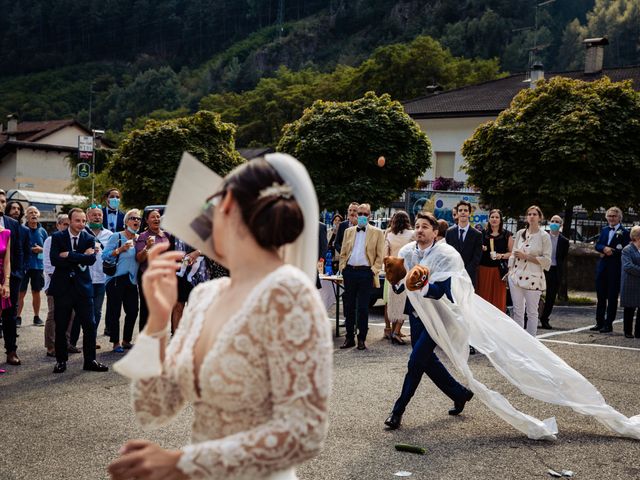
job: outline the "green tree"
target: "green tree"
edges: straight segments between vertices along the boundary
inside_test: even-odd
[[[403,191],[414,184],[416,179],[431,165],[431,145],[426,135],[404,111],[400,103],[392,100],[389,95],[376,96],[373,92],[368,92],[363,98],[350,102],[336,102],[316,101],[303,115],[300,119],[284,127],[278,150],[292,154],[305,164],[314,182],[321,206],[331,209],[343,209],[351,201],[370,202],[374,208],[385,205],[401,196]],[[384,167],[377,166],[379,156],[384,156],[386,160]]]
[[[128,205],[142,206],[152,204],[161,204],[166,202],[182,153],[186,151],[192,154],[222,177],[242,161],[234,146],[235,127],[221,121],[219,115],[206,111],[201,111],[192,116],[162,121],[150,120],[143,129],[132,131],[122,143],[108,164],[108,176],[122,191]]]
[[[491,207],[499,207],[508,215],[515,217],[522,215],[529,204],[539,204],[548,214],[565,211],[565,234],[569,233],[574,206],[580,205],[589,210],[616,204],[622,207],[638,206],[640,195],[637,187],[640,181],[640,94],[633,89],[630,81],[614,83],[607,78],[592,82],[585,82],[556,76],[549,81],[539,83],[536,89],[523,89],[513,100],[509,108],[502,112],[496,120],[481,125],[464,144],[462,152],[466,160],[465,169],[469,176],[469,182],[481,191],[481,201]]]

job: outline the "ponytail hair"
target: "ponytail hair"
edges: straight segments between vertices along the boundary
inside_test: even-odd
[[[535,205],[531,205],[526,211],[527,215],[531,210],[535,209],[537,212],[540,218],[541,223],[544,218],[544,216],[542,211],[539,206]],[[526,231],[529,227],[529,223],[527,221],[526,223],[526,227],[522,234],[522,239],[526,241]]]

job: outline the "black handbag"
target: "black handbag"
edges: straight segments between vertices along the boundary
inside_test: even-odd
[[[501,279],[505,280],[505,278],[509,272],[508,261],[506,260],[499,260],[498,262],[498,266],[499,274]]]
[[[116,272],[117,268],[117,264],[119,259],[119,255],[117,256],[116,257],[115,262],[108,260],[104,260],[103,258],[102,265],[104,274],[108,275],[109,276],[114,276]],[[121,237],[119,233],[118,247],[116,248],[120,248],[121,244]]]

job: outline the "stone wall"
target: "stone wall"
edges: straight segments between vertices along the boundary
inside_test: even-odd
[[[600,255],[591,244],[577,243],[571,243],[567,262],[568,276],[567,280],[569,290],[588,291],[595,291],[595,272],[597,263],[600,257]]]

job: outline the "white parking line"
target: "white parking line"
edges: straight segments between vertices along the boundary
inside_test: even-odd
[[[570,341],[552,340],[548,338],[564,334],[568,334],[580,332],[591,329],[592,325],[588,326],[582,327],[571,330],[557,331],[547,333],[536,336],[540,341],[544,342],[561,344],[579,346],[585,346],[605,348],[627,350],[636,351],[640,351],[640,348],[628,347],[590,343],[568,342]],[[612,323],[615,324],[622,323],[623,320],[617,320]]]
[[[623,350],[640,351],[640,348],[626,347],[612,345],[608,345],[587,343],[582,343],[554,340],[543,339],[540,341],[551,343],[579,346],[598,347],[602,348],[619,349]]]
[[[594,326],[590,325],[588,326],[579,328],[571,330],[559,330],[535,336],[540,340],[560,335],[567,334],[575,333],[583,331],[588,330]],[[622,323],[623,320],[617,320],[612,323],[615,324]]]

